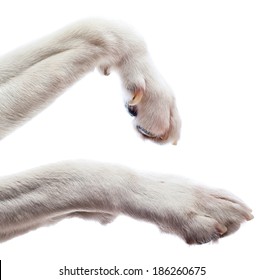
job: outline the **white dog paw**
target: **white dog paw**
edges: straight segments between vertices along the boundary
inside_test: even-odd
[[[242,202],[232,195],[222,191],[212,190],[203,188],[197,189],[198,188],[192,190],[191,196],[185,197],[183,198],[183,202],[179,208],[176,207],[176,212],[169,210],[166,213],[166,223],[160,225],[161,230],[172,233],[176,233],[184,239],[189,244],[200,244],[218,240],[220,238],[230,234],[238,230],[240,226],[244,221],[254,219],[250,209]]]
[[[136,112],[134,123],[135,128],[144,139],[149,139],[155,142],[162,143],[166,143],[170,142],[176,144],[180,136],[181,122],[176,105],[174,96],[171,89],[156,70],[150,61],[150,60],[147,56],[137,60],[127,61],[122,65],[118,69],[123,82],[123,84],[129,93],[129,99],[126,105],[130,113],[131,112]]]

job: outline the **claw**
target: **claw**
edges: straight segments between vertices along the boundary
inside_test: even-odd
[[[217,230],[220,235],[222,235],[226,233],[227,231],[227,227],[223,225],[219,224],[217,224],[216,227]]]
[[[251,220],[255,217],[250,213],[247,213],[246,218],[247,221]]]

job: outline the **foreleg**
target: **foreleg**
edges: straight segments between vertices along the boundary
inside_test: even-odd
[[[104,74],[109,74],[109,67],[117,70],[121,77],[123,85],[131,94],[131,100],[130,105],[137,106],[138,115],[135,119],[135,126],[141,134],[158,142],[176,142],[180,134],[180,121],[172,92],[167,85],[152,63],[143,40],[128,27],[116,22],[101,20],[88,20],[73,24],[43,39],[14,51],[0,59],[0,140],[4,137],[31,118],[55,100],[64,90],[96,67],[103,69]]]
[[[111,166],[104,164],[74,161],[54,164],[0,179],[0,239],[5,240],[45,224],[53,223],[66,217],[79,216],[87,218],[97,218],[103,223],[120,214],[128,215],[136,219],[144,220],[155,224],[163,231],[179,235],[189,243],[203,243],[218,239],[237,230],[242,222],[252,218],[251,210],[235,197],[222,191],[214,190],[197,186],[187,181],[177,177],[171,176],[144,174],[136,172],[127,168],[118,166]]]

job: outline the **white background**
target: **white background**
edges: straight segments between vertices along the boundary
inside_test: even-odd
[[[0,174],[4,175],[42,164],[64,159],[81,158],[120,163],[140,169],[178,174],[195,180],[209,186],[227,189],[243,199],[253,210],[255,219],[243,225],[237,233],[222,240],[218,243],[199,246],[189,246],[177,237],[160,233],[155,226],[120,216],[113,224],[103,226],[94,222],[75,219],[64,221],[54,226],[44,227],[4,243],[0,244],[0,255],[3,279],[65,279],[58,275],[58,268],[82,266],[89,268],[118,266],[150,269],[155,266],[205,266],[208,273],[204,276],[186,276],[181,279],[259,279],[262,274],[262,236],[263,205],[262,201],[263,115],[263,75],[263,9],[260,1],[101,1],[56,1],[52,0],[38,1],[8,1],[0,6],[1,54],[81,18],[96,16],[125,20],[143,34],[155,62],[174,90],[183,123],[182,136],[178,146],[160,146],[141,140],[131,126],[131,119],[123,106],[122,91],[118,77],[114,74],[108,77],[101,76],[96,72],[90,74],[70,89],[49,108],[32,121],[2,141],[0,147]],[[112,277],[112,279],[154,279],[149,273],[142,277]],[[75,277],[71,279],[103,279],[99,277]],[[170,276],[154,277],[158,279],[174,279]]]

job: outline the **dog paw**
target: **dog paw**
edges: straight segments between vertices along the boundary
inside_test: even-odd
[[[176,233],[181,237],[189,244],[202,244],[212,241],[216,241],[220,238],[228,235],[237,231],[243,222],[253,219],[253,216],[250,209],[241,201],[232,195],[222,191],[213,190],[202,188],[195,188],[187,191],[183,190],[181,192],[181,202],[176,207],[175,213],[172,208],[166,209],[165,213],[164,223],[160,224],[159,226],[162,231],[170,233]],[[183,197],[182,193],[186,193]]]
[[[177,109],[173,92],[155,68],[148,56],[143,56],[138,59],[128,59],[122,64],[118,68],[124,86],[127,91],[128,100],[126,106],[131,111],[137,111],[136,116],[134,116],[134,127],[142,137],[159,143],[166,143],[170,142],[176,144],[180,136],[181,121]]]

